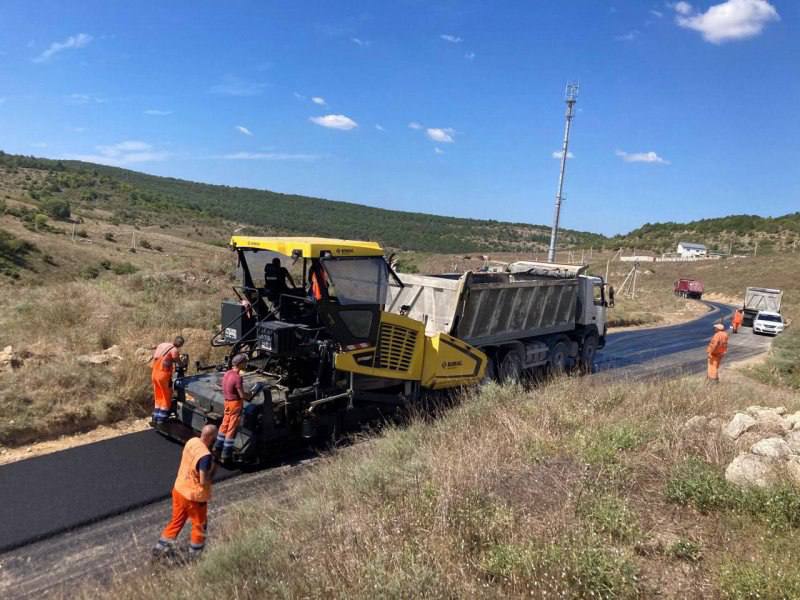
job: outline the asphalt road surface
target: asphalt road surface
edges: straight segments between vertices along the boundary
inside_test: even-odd
[[[0,553],[0,598],[29,598],[49,592],[62,592],[87,581],[106,582],[115,575],[129,573],[146,565],[147,554],[169,517],[170,505],[168,498],[180,456],[180,446],[149,430],[42,456],[0,467]],[[705,346],[713,332],[713,323],[730,317],[731,307],[708,302],[709,312],[697,320],[674,326],[612,333],[596,361],[594,378],[622,377],[638,379],[662,375],[701,373],[705,369]],[[315,460],[303,459],[297,464],[245,475],[223,471],[216,479],[229,478],[215,486],[215,497],[211,504],[210,535],[213,542],[213,524],[220,514],[262,490],[278,497],[285,492],[287,484]],[[731,335],[726,364],[752,357],[769,350],[770,338],[754,335],[747,327],[739,335]]]

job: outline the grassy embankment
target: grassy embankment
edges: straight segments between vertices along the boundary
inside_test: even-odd
[[[743,492],[727,485],[721,473],[736,451],[715,427],[686,430],[684,423],[694,415],[729,415],[743,406],[766,403],[763,385],[744,379],[709,388],[692,379],[590,386],[586,378],[564,378],[535,391],[491,386],[435,420],[391,430],[326,459],[293,489],[289,507],[262,496],[213,526],[213,542],[201,564],[161,577],[124,579],[111,590],[115,597],[134,599],[151,597],[192,598],[332,597],[345,598],[400,597],[500,597],[617,598],[662,597],[786,598],[800,595],[800,494],[786,485],[758,492]],[[793,410],[800,408],[798,395],[780,394],[773,399]]]
[[[15,196],[7,203],[8,213],[0,216],[4,244],[0,256],[5,259],[7,277],[0,277],[0,348],[13,347],[14,361],[0,373],[0,446],[14,446],[83,430],[131,416],[144,416],[152,409],[148,369],[136,354],[181,332],[189,339],[187,349],[193,359],[209,356],[208,340],[218,319],[218,302],[233,264],[227,251],[207,244],[168,235],[160,227],[136,228],[111,222],[106,215],[93,211],[72,212],[80,221],[74,242],[71,238],[72,223],[52,219],[32,225],[23,216],[36,207],[23,197]],[[116,345],[123,359],[99,365],[80,364],[78,357],[102,351]],[[133,231],[137,231],[137,251],[130,250]]]

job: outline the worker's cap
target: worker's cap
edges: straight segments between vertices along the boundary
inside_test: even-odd
[[[231,362],[233,366],[237,366],[246,362],[247,361],[247,357],[244,353],[241,353],[237,354],[233,357]]]
[[[725,327],[722,323],[715,323],[714,326],[715,329],[721,331],[722,331],[726,328]]]

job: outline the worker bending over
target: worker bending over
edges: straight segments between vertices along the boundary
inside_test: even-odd
[[[154,400],[153,423],[162,423],[167,420],[172,406],[172,378],[175,366],[180,360],[179,350],[185,343],[183,336],[176,336],[172,343],[166,342],[159,344],[151,357],[152,365],[151,379],[154,392]]]
[[[737,334],[743,322],[743,313],[742,309],[736,309],[732,317],[731,321],[732,333]]]
[[[211,496],[212,479],[216,466],[211,456],[210,449],[218,432],[215,425],[206,425],[201,432],[200,437],[191,438],[184,447],[177,475],[172,492],[172,517],[153,550],[154,557],[163,557],[174,551],[177,538],[188,518],[192,522],[189,556],[196,559],[205,547],[207,520],[207,504]]]
[[[245,371],[248,357],[244,354],[236,354],[231,361],[231,367],[224,375],[222,381],[222,387],[224,403],[223,419],[217,435],[214,451],[219,455],[222,462],[228,461],[232,458],[235,439],[242,413],[245,400],[249,400],[251,395],[244,391],[242,375]]]
[[[710,341],[707,348],[708,364],[707,374],[708,380],[715,383],[719,383],[719,370],[722,359],[727,352],[728,346],[728,336],[722,323],[714,324],[715,332]]]

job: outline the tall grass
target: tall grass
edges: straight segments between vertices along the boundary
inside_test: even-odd
[[[695,414],[727,414],[745,405],[764,401],[756,384],[698,386],[694,379],[630,384],[598,384],[587,378],[563,378],[536,390],[491,385],[435,420],[422,420],[403,428],[388,428],[376,437],[328,457],[292,489],[290,505],[262,496],[229,516],[200,564],[176,573],[169,580],[127,579],[111,591],[122,598],[144,598],[156,593],[175,598],[238,598],[511,597],[602,598],[677,597],[718,595],[724,584],[717,566],[736,557],[739,552],[758,557],[762,551],[752,540],[765,539],[764,548],[798,525],[787,520],[784,529],[770,528],[762,517],[744,511],[735,515],[747,523],[723,533],[721,523],[729,513],[712,509],[699,519],[689,502],[676,504],[666,484],[688,457],[697,457],[717,472],[736,452],[716,430],[685,430],[682,423]],[[691,538],[679,538],[654,552],[640,550],[671,531],[691,531]],[[700,566],[685,570],[688,559]],[[800,559],[800,551],[792,549],[790,555]]]

